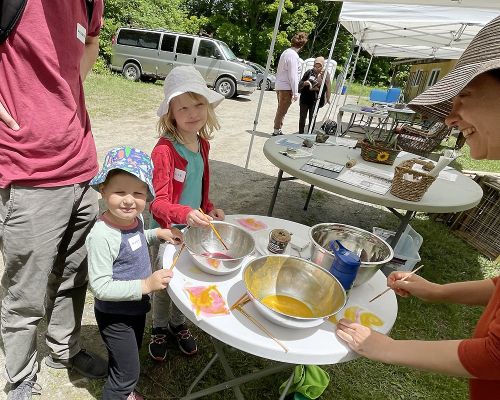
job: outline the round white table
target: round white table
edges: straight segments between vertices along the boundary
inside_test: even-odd
[[[445,171],[457,176],[455,182],[437,178],[424,195],[422,199],[417,202],[407,201],[394,196],[389,192],[383,195],[360,188],[338,180],[303,171],[300,168],[307,162],[308,158],[293,159],[281,154],[286,148],[276,143],[282,136],[269,138],[265,143],[263,151],[268,160],[280,169],[268,212],[269,217],[273,210],[280,184],[282,180],[299,179],[312,185],[306,203],[305,210],[312,193],[313,187],[317,186],[328,191],[350,198],[386,207],[400,219],[401,223],[392,243],[394,247],[400,236],[416,212],[442,213],[455,212],[467,210],[477,205],[481,200],[483,193],[481,187],[475,182],[452,168]],[[395,166],[405,160],[420,157],[413,154],[407,153],[397,159],[393,166],[368,162],[361,159],[360,150],[336,145],[324,146],[314,145],[311,150],[314,158],[344,165],[349,159],[354,159],[357,164],[364,165],[384,171],[394,171]],[[303,140],[296,135],[289,135],[296,141]],[[289,174],[293,178],[283,178],[283,172]],[[405,214],[398,213],[397,209],[407,210]]]
[[[168,291],[176,306],[196,325],[215,339],[240,350],[260,357],[289,364],[333,364],[352,360],[357,356],[335,335],[335,326],[331,321],[326,321],[318,327],[306,329],[290,329],[279,326],[262,317],[251,302],[244,306],[245,310],[266,327],[280,341],[288,348],[288,353],[240,313],[234,309],[229,315],[198,319],[192,310],[191,304],[184,290],[184,286],[200,286],[215,284],[229,307],[245,293],[245,287],[241,279],[242,269],[228,275],[219,276],[207,274],[197,268],[190,254],[186,251],[181,256],[174,270],[174,277],[169,286]],[[386,277],[379,271],[369,282],[352,289],[346,307],[356,305],[372,312],[381,318],[384,324],[376,330],[388,334],[396,319],[397,313],[397,302],[394,292],[389,292],[373,303],[368,303],[369,300],[386,288]],[[226,221],[241,226],[236,219],[251,217],[266,224],[268,229],[283,228],[293,233],[295,237],[308,240],[309,227],[295,222],[265,216],[231,215],[226,217]],[[300,253],[304,258],[308,258],[310,254],[308,248]],[[263,235],[262,231],[249,231],[255,235]],[[195,394],[188,394],[187,399],[200,397]],[[231,386],[236,386],[252,379],[246,379]],[[217,352],[224,364],[223,357],[216,345]],[[229,378],[234,378],[233,374],[225,370]],[[226,383],[221,385],[221,390],[230,386]],[[298,252],[291,250],[291,255],[299,256]],[[198,393],[209,394],[206,390]],[[258,378],[265,375],[259,374]]]

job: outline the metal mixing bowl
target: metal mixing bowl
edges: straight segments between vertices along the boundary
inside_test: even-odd
[[[231,273],[240,268],[244,259],[254,251],[255,245],[254,239],[252,235],[243,229],[235,225],[221,221],[213,221],[212,223],[229,249],[227,251],[210,227],[190,227],[184,234],[184,240],[187,248],[199,268],[203,271],[215,275],[222,275]],[[217,256],[217,253],[224,254],[229,258]]]
[[[335,258],[329,247],[330,240],[339,240],[344,247],[351,251],[356,253],[361,259],[361,264],[354,282],[354,286],[358,286],[366,282],[386,263],[392,259],[394,255],[392,247],[386,242],[375,235],[365,230],[353,226],[334,223],[323,223],[312,226],[308,234],[312,243],[311,250],[311,260],[329,271]]]
[[[339,312],[344,306],[346,302],[346,294],[343,288],[336,278],[327,271],[312,262],[296,257],[284,255],[270,255],[257,258],[249,262],[245,267],[243,273],[243,281],[249,294],[260,313],[270,321],[285,327],[298,328],[308,328],[317,326],[323,323],[325,319]],[[284,295],[300,301],[309,307],[313,314],[312,318],[299,317],[280,312],[262,303],[263,298],[270,295]]]

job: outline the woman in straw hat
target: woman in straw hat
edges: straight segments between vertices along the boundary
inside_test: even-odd
[[[337,334],[357,353],[374,360],[469,378],[470,399],[500,399],[500,277],[478,281],[461,282],[440,285],[430,282],[415,274],[403,281],[408,272],[393,272],[388,278],[388,285],[399,295],[404,297],[412,295],[426,301],[455,303],[486,307],[471,338],[462,340],[422,341],[412,340],[395,340],[367,328],[358,323],[343,319],[338,323]],[[500,160],[500,46],[500,16],[483,28],[472,41],[452,71],[435,85],[413,100],[410,105],[415,111],[445,120],[448,125],[456,127],[462,132],[470,148],[471,156],[476,159]]]

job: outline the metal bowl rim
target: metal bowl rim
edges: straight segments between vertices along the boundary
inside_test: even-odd
[[[374,237],[384,244],[389,250],[389,257],[385,260],[373,262],[365,261],[361,262],[360,268],[366,268],[376,266],[380,264],[385,264],[391,260],[394,256],[394,251],[392,247],[384,240],[372,233],[368,231],[361,228],[350,225],[338,223],[319,223],[310,227],[309,232],[309,238],[312,243],[312,246],[317,245],[318,250],[330,254],[331,256],[335,256],[334,253],[326,249],[318,243],[315,240],[312,235],[313,229],[322,226],[331,226],[348,227],[358,231],[365,232]]]
[[[186,247],[191,254],[204,258],[209,258],[216,259],[222,261],[231,261],[242,260],[247,257],[255,251],[255,241],[253,235],[242,228],[232,223],[227,222],[223,221],[212,221],[212,224],[216,225],[217,224],[221,224],[229,225],[236,228],[240,230],[246,234],[248,234],[252,241],[252,245],[251,249],[248,254],[241,257],[233,258],[224,258],[208,257],[202,254],[200,254],[192,250],[185,240],[184,243],[186,243]],[[193,227],[188,227],[186,231],[187,233]]]
[[[258,302],[262,306],[274,313],[294,321],[312,321],[320,319],[324,320],[334,315],[344,308],[347,302],[347,295],[343,287],[336,277],[326,270],[317,264],[312,262],[313,261],[303,259],[299,257],[288,255],[283,255],[277,254],[275,255],[264,255],[253,259],[248,262],[244,267],[242,271],[242,280],[245,286],[246,291],[253,300]],[[311,318],[292,316],[275,310],[266,305],[256,298],[253,294],[248,288],[245,277],[245,272],[247,268],[249,268],[250,264],[257,260],[264,258],[268,258],[270,257],[275,257],[296,259],[309,264],[325,272],[333,278],[337,283],[339,287],[342,291],[344,295],[344,301],[342,305],[339,309],[332,313],[324,316]]]

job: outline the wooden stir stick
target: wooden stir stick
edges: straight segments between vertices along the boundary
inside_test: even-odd
[[[252,316],[245,311],[240,304],[235,308],[251,322],[259,328],[270,338],[274,341],[286,352],[288,352],[288,348],[285,346],[276,338],[273,335],[268,329]]]
[[[175,257],[170,267],[169,266],[169,270],[173,270],[181,254],[185,247],[185,243],[183,243],[179,251]]]
[[[218,232],[215,227],[210,221],[209,224],[211,228],[215,234],[226,250],[229,250],[228,246],[227,246]],[[201,208],[197,209],[204,215],[206,215],[202,209]]]
[[[425,265],[420,265],[419,267],[414,270],[408,275],[401,279],[401,281],[404,281],[408,279],[408,278],[412,276],[424,266]],[[393,288],[388,287],[388,288],[384,290],[384,291],[377,295],[368,302],[372,302],[386,293]]]

